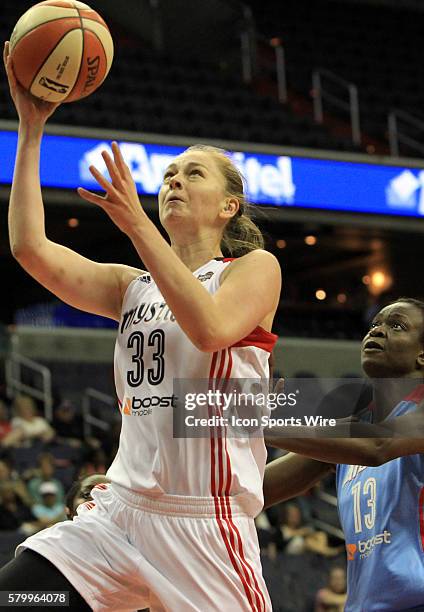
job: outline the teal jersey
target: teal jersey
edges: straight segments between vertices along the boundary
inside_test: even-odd
[[[397,458],[377,467],[338,464],[336,477],[340,520],[345,535],[348,560],[348,596],[345,612],[397,612],[409,610],[424,611],[424,453]],[[416,410],[418,405],[424,398],[424,385],[420,385],[414,392],[396,406],[388,418],[392,419]]]

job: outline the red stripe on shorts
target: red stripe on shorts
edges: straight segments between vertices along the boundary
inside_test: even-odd
[[[211,458],[211,489],[212,495],[215,495],[216,486],[215,473],[215,453],[214,432],[214,428],[210,427],[210,436]],[[214,352],[212,358],[209,376],[209,387],[211,390],[213,383],[213,379],[217,358],[217,352]],[[208,417],[212,416],[212,410],[210,406],[208,406]]]
[[[218,457],[219,487],[217,496],[215,480],[215,466],[216,462],[215,453],[215,443],[211,449],[213,460],[211,461],[212,479],[212,495],[214,496],[216,515],[221,534],[232,564],[243,585],[244,590],[252,610],[261,610],[260,599],[259,601],[258,593],[252,584],[248,569],[252,573],[256,588],[258,588],[254,574],[251,568],[245,560],[240,535],[231,518],[231,509],[229,509],[230,519],[228,518],[227,513],[226,506],[229,506],[229,493],[231,485],[231,468],[229,455],[226,448],[226,437],[224,438],[225,442],[225,452],[227,456],[226,467],[226,476],[225,497],[222,496],[223,490],[224,461],[223,444],[223,435],[220,427],[218,425]],[[224,380],[230,377],[232,366],[232,358],[231,349],[226,349],[228,352],[228,359],[227,368],[224,376]],[[217,381],[218,383],[224,369],[225,357],[225,352],[221,356],[219,368],[217,375]],[[216,360],[211,365],[210,379],[214,377],[214,372],[216,364]],[[236,547],[235,534],[237,538],[238,547]],[[254,594],[256,602],[253,601],[252,594]],[[263,595],[261,594],[264,603]],[[219,413],[221,417],[220,409]]]
[[[223,522],[220,517],[221,513],[220,503],[217,495],[216,484],[216,466],[215,445],[214,428],[211,427],[210,431],[211,437],[211,492],[214,499],[216,517],[219,528],[231,562],[243,585],[246,594],[253,611],[253,602],[249,592],[249,588],[243,575],[241,574],[231,546],[226,533]],[[209,377],[210,388],[212,388],[215,374],[216,365],[219,353],[215,352],[212,359]],[[212,410],[209,406],[209,415],[212,415]],[[218,461],[222,463],[222,459],[218,455]]]
[[[229,524],[235,533],[237,538],[239,553],[245,570],[247,568],[253,579],[256,588],[250,587],[254,590],[256,602],[258,609],[262,609],[260,603],[262,603],[264,611],[266,608],[265,599],[256,579],[255,572],[245,557],[243,547],[242,540],[238,529],[233,521],[229,496],[230,492],[232,478],[231,461],[227,446],[227,442],[226,431],[225,432],[225,439],[224,437],[225,446],[227,482],[224,495],[225,505],[225,509],[228,519],[227,518]],[[231,349],[230,347],[229,352],[230,359],[226,374],[226,378],[230,378],[232,366],[232,358]],[[259,600],[260,597],[261,602]]]
[[[219,460],[218,463],[218,498],[222,497],[224,482],[224,469],[223,462]],[[220,363],[216,379],[217,379],[217,383],[216,387],[220,390],[220,384],[223,370],[224,370],[226,355],[226,348],[221,353]],[[222,435],[222,429],[218,424],[217,428],[217,432],[218,458],[222,457],[222,446],[223,442]],[[222,417],[222,412],[219,403],[216,409],[219,417]]]

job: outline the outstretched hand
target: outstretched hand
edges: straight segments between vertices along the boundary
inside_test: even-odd
[[[105,190],[106,194],[103,196],[93,193],[83,188],[78,188],[78,193],[82,198],[103,208],[115,224],[125,233],[129,235],[146,216],[141,206],[136,187],[129,168],[125,162],[117,142],[112,142],[113,160],[107,151],[103,151],[102,155],[109,173],[111,181],[107,180],[95,166],[90,166],[89,170],[101,187]]]
[[[38,125],[43,126],[49,117],[52,115],[59,105],[59,103],[51,103],[37,98],[31,94],[24,88],[20,84],[17,80],[13,70],[12,60],[10,54],[10,46],[7,40],[4,45],[3,58],[5,68],[8,80],[11,96],[16,108],[20,121],[29,124],[34,127]]]
[[[271,390],[274,394],[278,395],[283,393],[285,388],[285,379],[281,377],[276,382],[274,386]]]
[[[341,437],[350,437],[350,426],[360,421],[357,415],[352,414],[350,416],[338,418],[334,417],[334,425],[327,424],[307,425],[305,423],[298,425],[291,423],[276,427],[270,428],[268,427],[264,429],[264,436],[266,443],[273,447],[272,439],[282,437],[287,438],[294,437],[299,438],[308,437],[323,437],[321,438],[336,437],[335,432]],[[279,378],[270,390],[275,395],[283,394],[285,390],[285,378]],[[297,417],[301,419],[302,415],[300,413]]]

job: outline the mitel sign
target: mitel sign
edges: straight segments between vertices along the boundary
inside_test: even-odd
[[[232,158],[245,177],[248,198],[256,204],[415,217],[424,217],[424,168],[418,168],[378,163],[367,163],[360,161],[345,161],[338,159],[331,159],[332,153],[328,152],[328,159],[312,156],[302,156],[277,155],[255,152],[252,144],[252,151],[232,151]],[[40,171],[42,186],[75,190],[79,185],[91,190],[97,185],[87,168],[93,164],[106,175],[107,171],[100,152],[111,149],[109,140],[47,134],[43,137]],[[185,150],[180,146],[124,141],[119,142],[123,156],[130,168],[140,195],[155,195],[159,190],[165,169],[175,157]],[[17,138],[16,131],[0,131],[0,183],[10,184],[12,180]]]

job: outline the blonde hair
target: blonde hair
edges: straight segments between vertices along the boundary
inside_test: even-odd
[[[186,151],[201,151],[212,154],[220,170],[226,181],[226,189],[227,195],[238,199],[240,206],[238,212],[229,221],[225,227],[221,241],[221,249],[224,255],[232,257],[239,257],[251,251],[264,248],[264,239],[261,231],[255,223],[251,220],[250,212],[253,207],[246,201],[245,192],[245,182],[241,173],[232,161],[226,151],[217,147],[206,145],[198,144],[189,147]]]

